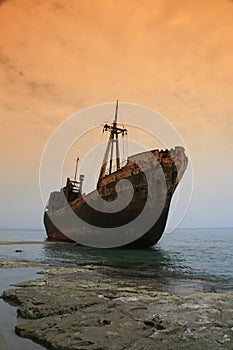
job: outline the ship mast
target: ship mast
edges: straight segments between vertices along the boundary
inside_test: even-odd
[[[79,157],[77,157],[76,162],[75,173],[74,178],[74,182],[76,182],[77,176],[78,165],[79,161]]]
[[[101,169],[98,182],[98,184],[105,175],[108,160],[110,152],[110,156],[109,173],[110,175],[112,172],[112,166],[113,158],[114,146],[115,144],[116,156],[116,166],[118,171],[120,168],[120,154],[119,147],[118,134],[122,134],[123,137],[127,133],[127,129],[123,128],[119,128],[117,125],[118,107],[118,100],[117,100],[116,104],[115,117],[112,126],[105,124],[103,128],[103,132],[105,131],[109,131],[110,133],[104,157]]]

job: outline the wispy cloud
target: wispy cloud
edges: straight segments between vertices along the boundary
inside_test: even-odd
[[[4,69],[6,72],[8,71],[12,72],[18,75],[19,76],[23,76],[24,74],[22,70],[20,68],[13,64],[9,57],[5,56],[7,55],[0,54],[0,63],[3,67],[4,65]]]
[[[11,0],[0,0],[0,6],[4,3],[8,2],[9,1]]]
[[[232,49],[233,13],[232,1],[215,0],[177,1],[150,0],[144,1],[121,0],[75,1],[58,0],[54,1],[40,0],[31,1],[25,0],[18,1],[0,0],[1,45],[0,57],[1,79],[0,91],[2,103],[0,107],[0,115],[2,119],[0,126],[2,133],[0,139],[5,159],[3,170],[8,181],[16,181],[7,174],[14,174],[15,149],[20,154],[20,176],[32,180],[26,176],[32,168],[36,169],[44,145],[50,134],[59,123],[78,110],[94,104],[113,101],[117,98],[121,100],[145,105],[155,109],[163,114],[175,125],[190,147],[199,172],[206,182],[219,176],[218,171],[210,172],[217,159],[229,164],[222,154],[228,154],[232,140],[231,122],[232,118],[232,89],[233,83],[231,74],[233,57]],[[233,173],[230,167],[228,173]]]

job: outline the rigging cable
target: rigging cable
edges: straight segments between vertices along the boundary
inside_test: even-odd
[[[129,154],[128,151],[128,132],[126,135],[126,162],[128,159]]]
[[[94,170],[96,167],[96,162],[100,152],[101,145],[103,141],[103,137],[104,133],[102,131],[100,138],[94,160],[91,165],[90,171],[88,171],[88,174],[86,176],[85,186],[89,185],[91,178],[90,174],[93,174],[92,168]],[[98,173],[99,171],[94,175],[98,177]],[[98,167],[97,168],[98,170]],[[95,180],[96,182],[96,179]]]
[[[124,147],[125,149],[124,144],[124,135],[122,135],[122,140],[123,154],[123,160],[124,162],[125,151]]]

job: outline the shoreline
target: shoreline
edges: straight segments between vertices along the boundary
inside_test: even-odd
[[[15,332],[15,328],[17,321],[17,308],[13,305],[6,302],[1,298],[0,301],[0,347],[1,350],[8,350],[12,349],[17,350],[25,349],[36,350],[47,350],[40,345],[35,343],[28,338],[23,338],[18,336]],[[20,282],[38,277],[37,272],[41,270],[41,267],[36,264],[30,264],[22,262],[18,263],[16,269],[16,263],[12,262],[4,261],[0,261],[0,270],[0,274],[1,282],[0,289],[1,293],[5,290],[12,289],[15,284]]]
[[[233,294],[229,293],[200,292],[184,296],[155,289],[153,284],[148,283],[143,285],[127,279],[110,277],[101,274],[101,266],[67,267],[54,267],[37,263],[38,268],[43,268],[37,279],[16,284],[16,288],[5,291],[2,297],[6,301],[17,305],[18,315],[25,322],[16,324],[16,333],[22,337],[30,338],[45,347],[56,350],[65,348],[69,350],[79,348],[94,350],[98,348],[119,350],[124,348],[128,350],[139,349],[151,350],[156,348],[171,349],[196,349],[197,347],[205,349],[232,349],[233,339]],[[0,262],[6,268],[10,265],[15,268],[22,265],[18,262]]]
[[[0,241],[0,245],[13,245],[20,244],[18,245],[24,244],[22,245],[29,244],[45,244],[50,245],[63,244],[66,242],[52,241],[29,241],[25,240],[23,241]]]

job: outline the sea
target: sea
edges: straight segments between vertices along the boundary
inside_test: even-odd
[[[100,266],[102,273],[110,276],[130,278],[136,281],[150,281],[173,292],[184,294],[194,291],[217,290],[233,290],[233,228],[179,228],[170,233],[165,233],[157,245],[152,248],[140,250],[130,249],[100,249],[74,245],[69,243],[55,244],[46,244],[46,234],[44,230],[0,230],[0,242],[14,242],[14,244],[0,244],[0,260],[21,261],[50,264],[58,266],[71,266],[75,267],[89,265]],[[31,242],[28,245],[19,242]]]
[[[80,267],[90,265],[96,267],[91,278],[102,278],[107,277],[130,280],[143,285],[149,283],[154,285],[155,290],[161,290],[180,295],[194,294],[198,292],[211,293],[233,293],[233,228],[178,228],[171,233],[165,233],[157,245],[149,249],[138,250],[134,249],[99,249],[75,245],[70,243],[48,244],[44,230],[0,230],[0,260],[33,262],[41,264],[49,264],[55,266]],[[27,339],[18,337],[13,331],[17,320],[16,308],[0,300],[0,340],[5,342],[5,349],[11,350],[44,350],[45,348]],[[0,293],[9,288],[13,288],[12,284],[38,277],[36,273],[43,268],[0,269]]]

